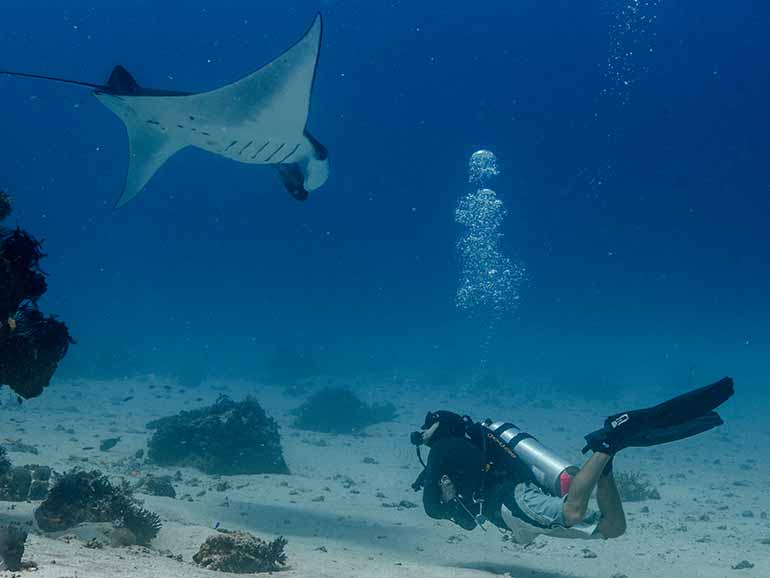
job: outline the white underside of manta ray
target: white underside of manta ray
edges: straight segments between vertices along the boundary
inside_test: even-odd
[[[274,165],[288,191],[297,199],[304,200],[309,193],[325,183],[329,174],[328,151],[306,131],[312,90],[322,35],[322,21],[320,13],[303,37],[276,59],[243,79],[217,89],[202,93],[185,93],[143,88],[121,65],[114,68],[106,86],[102,86],[24,73],[0,72],[7,74],[57,80],[94,87],[94,95],[125,123],[129,142],[129,157],[126,183],[116,206],[121,207],[139,194],[162,165],[176,152],[191,146],[243,163]]]

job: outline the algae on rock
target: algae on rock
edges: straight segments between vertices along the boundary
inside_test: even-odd
[[[84,522],[111,522],[115,527],[130,531],[136,543],[146,545],[159,533],[161,526],[160,519],[158,515],[143,508],[133,496],[129,485],[125,482],[119,486],[113,485],[106,476],[95,470],[90,472],[73,470],[60,476],[50,491],[48,498],[35,510],[34,515],[40,529],[46,532],[54,532],[66,530]]]

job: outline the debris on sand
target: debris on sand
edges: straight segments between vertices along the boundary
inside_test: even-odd
[[[614,476],[621,498],[626,502],[637,502],[649,500],[657,500],[662,499],[657,489],[652,486],[648,479],[641,474],[636,472],[617,472]]]
[[[114,448],[121,440],[120,436],[115,438],[107,438],[100,442],[99,449],[104,452]]]
[[[172,483],[172,476],[157,476],[147,475],[133,488],[138,492],[150,495],[165,497],[176,498],[176,491]]]

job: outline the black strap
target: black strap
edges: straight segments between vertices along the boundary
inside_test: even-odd
[[[530,434],[525,432],[521,432],[513,437],[511,441],[507,444],[511,447],[511,449],[515,451],[515,447],[522,441],[526,439],[536,439]]]
[[[516,435],[508,442],[505,443],[513,452],[515,447],[522,441],[526,439],[536,439],[532,435],[526,432],[521,432]],[[515,425],[510,423],[503,423],[496,431],[489,430],[494,435],[502,441],[502,435],[512,428],[520,429]]]
[[[424,469],[428,467],[427,466],[422,457],[420,449],[420,445],[416,446],[416,451],[419,462],[420,462]]]

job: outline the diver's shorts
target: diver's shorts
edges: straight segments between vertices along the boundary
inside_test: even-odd
[[[602,537],[595,531],[601,519],[601,514],[594,510],[588,510],[582,523],[566,527],[563,510],[564,498],[555,497],[545,493],[539,486],[529,483],[520,483],[515,486],[512,500],[506,500],[501,513],[504,522],[513,533],[518,535],[516,542],[527,543],[532,541],[536,535],[546,535],[556,537],[585,539]]]

